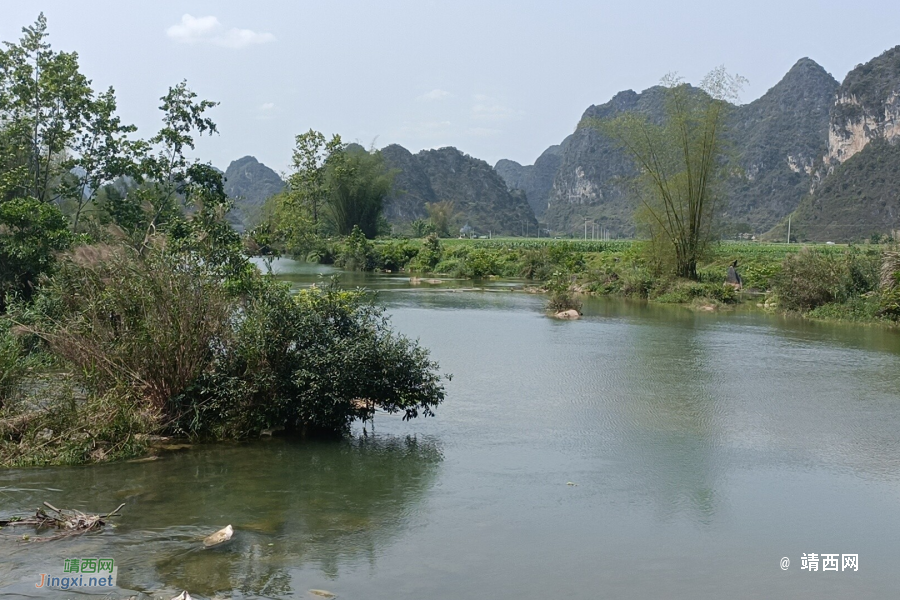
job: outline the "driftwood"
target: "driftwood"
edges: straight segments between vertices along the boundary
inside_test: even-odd
[[[44,506],[52,512],[48,512],[43,508],[39,508],[33,517],[23,518],[15,518],[7,520],[0,520],[0,527],[15,526],[33,526],[39,531],[44,528],[62,530],[59,534],[45,538],[38,538],[34,541],[42,541],[86,533],[90,531],[95,531],[107,524],[107,519],[114,516],[120,516],[118,512],[125,506],[124,502],[114,510],[105,514],[89,515],[73,509],[59,509],[47,502],[43,502]]]

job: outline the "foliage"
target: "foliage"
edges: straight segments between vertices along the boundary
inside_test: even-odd
[[[35,23],[22,29],[22,37],[18,43],[6,43],[6,49],[0,52],[0,118],[4,131],[2,192],[5,197],[32,197],[44,203],[57,199],[56,189],[61,171],[58,167],[60,156],[70,145],[81,123],[91,96],[90,83],[78,70],[77,53],[53,52],[47,40],[45,16],[41,13]]]
[[[375,269],[377,261],[373,246],[358,226],[354,226],[350,235],[346,238],[341,246],[335,261],[335,265],[349,270],[362,271],[371,271]]]
[[[0,202],[16,197],[30,197],[42,202],[56,202],[66,208],[73,207],[73,230],[77,231],[82,212],[101,186],[119,176],[133,171],[134,156],[142,147],[142,143],[130,141],[126,136],[135,131],[134,126],[123,124],[117,115],[115,93],[112,87],[102,94],[95,94],[88,79],[79,70],[77,53],[54,52],[47,41],[46,20],[42,13],[33,25],[23,28],[23,34],[18,43],[8,43],[0,55]]]
[[[421,246],[414,258],[409,265],[410,270],[420,272],[432,272],[440,262],[443,255],[443,249],[441,241],[436,233],[431,233],[423,239]]]
[[[391,190],[394,174],[386,169],[383,159],[378,151],[368,152],[360,148],[332,153],[326,162],[325,180],[328,192],[326,209],[327,221],[332,231],[339,235],[349,235],[356,226],[369,238],[374,238],[378,233],[384,200]]]
[[[135,408],[129,397],[115,392],[103,396],[77,397],[70,384],[64,381],[41,381],[43,395],[41,406],[37,407],[24,402],[12,404],[0,410],[0,467],[23,467],[52,465],[71,465],[127,459],[142,455],[148,448],[148,434],[154,430],[156,423],[151,416]]]
[[[455,223],[456,212],[453,201],[446,200],[440,202],[426,203],[425,207],[428,214],[430,223],[433,227],[435,233],[440,237],[451,237],[451,230]]]
[[[196,163],[187,168],[184,189],[185,204],[194,211],[186,218],[175,220],[168,234],[169,249],[181,253],[190,253],[197,257],[222,280],[231,291],[238,291],[252,284],[255,267],[246,261],[241,238],[230,225],[226,217],[234,203],[225,196],[223,177],[219,171],[208,165]]]
[[[103,246],[80,246],[64,261],[43,292],[51,301],[52,310],[32,330],[47,341],[53,353],[75,367],[81,384],[94,395],[101,396],[117,391],[131,395],[163,419],[172,417],[169,400],[183,391],[207,367],[215,347],[223,343],[231,313],[231,305],[215,269],[200,257],[189,254],[172,254],[156,249],[142,255],[128,248]]]
[[[413,259],[420,255],[424,249],[427,242],[423,243],[421,249],[408,240],[390,240],[375,247],[374,251],[377,257],[377,267],[386,271],[393,272],[398,272],[407,267]]]
[[[724,285],[721,281],[716,283],[705,283],[682,279],[662,280],[650,290],[649,295],[654,301],[662,303],[689,303],[695,300],[713,301],[724,304],[732,304],[738,301],[735,290],[732,286]]]
[[[417,219],[409,223],[414,237],[419,238],[423,238],[429,235],[436,233],[436,228],[431,220]]]
[[[313,236],[319,233],[319,211],[328,198],[328,188],[326,182],[326,168],[329,157],[345,151],[345,145],[337,134],[327,143],[323,134],[311,129],[307,132],[296,136],[292,160],[293,173],[289,176],[288,180],[295,207],[301,208],[311,221]]]
[[[774,279],[772,286],[780,307],[787,310],[808,311],[832,302],[842,303],[876,289],[879,280],[880,254],[877,250],[863,251],[851,248],[842,253],[824,252],[811,248],[805,248],[798,253],[785,258],[780,272]]]
[[[149,247],[150,241],[161,226],[176,219],[178,194],[183,192],[185,183],[189,178],[189,170],[196,162],[188,159],[186,152],[195,148],[194,136],[218,133],[214,122],[203,114],[209,109],[215,107],[218,103],[206,100],[196,101],[197,94],[188,88],[186,80],[169,89],[168,93],[160,99],[163,125],[156,135],[148,141],[154,150],[141,157],[140,172],[150,185],[137,189],[135,201],[144,209],[148,216],[146,228],[136,241],[142,252]]]
[[[702,84],[703,92],[697,92],[675,77],[665,78],[666,100],[665,118],[662,124],[653,123],[645,115],[629,112],[607,121],[588,121],[584,124],[595,127],[615,139],[634,160],[640,172],[634,183],[641,202],[638,218],[644,223],[656,245],[666,245],[673,259],[675,275],[697,280],[697,263],[703,259],[713,235],[713,222],[722,205],[720,185],[728,177],[724,157],[724,133],[729,99],[735,98],[743,80],[729,75],[721,67],[708,74]]]
[[[582,304],[575,296],[571,288],[573,277],[564,272],[556,271],[548,283],[548,289],[550,296],[547,306],[548,310],[556,313],[569,310],[575,310],[580,312]]]
[[[18,396],[19,388],[35,361],[28,354],[17,336],[11,330],[13,325],[8,319],[0,318],[0,409]]]
[[[9,297],[15,295],[25,298],[31,297],[41,275],[50,271],[54,263],[56,253],[66,248],[71,240],[68,230],[68,221],[58,208],[33,198],[16,198],[0,204],[0,314],[4,311]]]
[[[444,399],[444,389],[426,350],[391,331],[388,321],[366,292],[341,290],[333,279],[324,286],[301,291],[295,298],[280,283],[270,282],[249,297],[228,350],[216,361],[216,368],[201,379],[185,397],[195,410],[185,412],[179,427],[188,432],[223,437],[243,437],[277,425],[299,433],[343,433],[356,418],[371,418],[375,406],[389,412],[403,412],[404,419],[433,414],[433,409]]]

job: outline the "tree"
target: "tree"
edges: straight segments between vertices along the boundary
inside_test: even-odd
[[[89,80],[78,71],[77,53],[54,52],[47,41],[46,19],[42,12],[33,25],[23,28],[23,34],[18,44],[5,42],[6,49],[0,52],[0,113],[6,134],[3,186],[6,197],[34,197],[41,201],[48,202],[56,199],[55,189],[60,172],[59,165],[81,122],[92,93]]]
[[[325,176],[327,159],[333,154],[343,151],[345,147],[339,135],[333,135],[331,140],[326,142],[324,135],[311,129],[307,132],[296,136],[296,144],[293,153],[292,167],[294,171],[288,179],[291,192],[294,196],[293,200],[308,211],[313,226],[314,234],[318,232],[319,214],[319,209],[325,202],[327,195]]]
[[[80,129],[74,137],[72,147],[75,155],[62,164],[66,171],[74,175],[63,180],[73,182],[62,188],[62,195],[75,201],[75,209],[72,218],[72,230],[77,234],[83,209],[94,200],[101,187],[111,183],[123,175],[138,176],[137,158],[147,151],[147,143],[141,140],[129,140],[127,135],[136,131],[136,126],[123,124],[116,114],[117,105],[114,90],[111,86],[106,92],[90,100],[84,113]]]
[[[140,160],[140,172],[152,185],[148,188],[140,188],[140,199],[148,205],[150,217],[140,245],[145,248],[165,216],[179,213],[176,201],[183,190],[189,177],[188,170],[198,161],[191,161],[185,153],[195,148],[194,135],[219,133],[215,123],[203,113],[219,104],[208,100],[196,101],[197,94],[188,88],[185,80],[170,89],[162,98],[163,126],[149,141],[156,151],[148,153]]]
[[[328,220],[334,232],[343,236],[349,235],[357,225],[367,237],[372,238],[377,235],[384,200],[389,193],[393,184],[394,173],[386,169],[383,158],[379,151],[368,152],[359,147],[331,153],[326,161],[327,211]]]
[[[52,268],[56,253],[66,248],[70,242],[67,219],[56,206],[31,198],[19,198],[0,203],[0,313],[4,312],[10,295],[18,295],[24,298],[30,298],[36,286],[38,277]]]
[[[634,160],[638,173],[634,182],[641,206],[637,218],[648,226],[653,244],[674,261],[674,271],[678,276],[697,280],[697,263],[703,256],[712,238],[713,223],[722,206],[721,184],[727,176],[725,129],[727,113],[745,81],[742,77],[729,75],[722,66],[705,76],[699,89],[693,88],[674,75],[667,76],[662,82],[666,93],[664,117],[661,123],[654,122],[644,114],[626,113],[609,120],[588,119],[580,125],[593,127],[616,140]]]
[[[25,27],[19,43],[5,42],[5,50],[0,51],[0,191],[0,200],[31,197],[43,202],[59,202],[63,205],[74,203],[73,229],[77,231],[83,209],[93,198],[102,185],[132,170],[134,153],[141,143],[129,141],[126,135],[136,130],[135,126],[123,124],[116,114],[116,100],[113,88],[99,95],[95,95],[87,78],[79,72],[77,53],[54,52],[47,41],[46,20],[42,13],[33,26]]]
[[[439,202],[426,203],[426,210],[429,216],[429,220],[433,226],[434,230],[439,236],[444,238],[451,237],[450,230],[456,215],[455,206],[453,200],[447,200]]]

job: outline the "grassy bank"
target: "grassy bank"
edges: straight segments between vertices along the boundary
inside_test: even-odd
[[[855,246],[835,245],[775,244],[724,241],[713,245],[705,261],[698,266],[699,281],[691,281],[670,276],[665,266],[654,259],[646,242],[506,238],[496,239],[388,239],[372,241],[359,237],[336,243],[330,253],[337,267],[361,270],[377,270],[470,279],[498,277],[526,279],[545,289],[562,275],[568,278],[573,290],[598,295],[612,295],[644,299],[655,302],[720,306],[750,300],[775,310],[800,314],[811,318],[892,324],[896,323],[896,286],[891,283],[891,270],[881,273],[887,257],[892,254],[892,247],[873,244]],[[729,266],[736,260],[743,283],[743,294],[724,284]]]

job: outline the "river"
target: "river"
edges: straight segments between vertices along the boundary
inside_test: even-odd
[[[0,471],[0,516],[29,512],[44,502],[98,513],[127,502],[117,526],[98,534],[51,542],[22,542],[8,530],[0,531],[0,596],[18,598],[77,596],[34,589],[41,572],[62,571],[64,558],[109,557],[115,560],[119,596],[142,593],[169,599],[184,588],[197,598],[315,598],[308,589],[328,590],[343,599],[622,599],[890,598],[900,593],[897,542],[900,537],[900,333],[873,327],[818,323],[770,315],[750,307],[716,314],[622,300],[588,299],[583,320],[561,323],[543,315],[543,297],[513,290],[511,282],[410,284],[408,277],[348,274],[343,281],[376,289],[397,330],[419,340],[452,378],[436,417],[405,422],[385,414],[376,415],[373,427],[342,442],[302,442],[279,439],[204,446],[168,453],[158,460],[82,467]],[[275,266],[285,279],[305,286],[330,269],[280,261]],[[858,570],[825,571],[821,554],[858,555]],[[229,523],[236,531],[233,541],[206,551],[198,540]],[[803,553],[820,555],[817,572],[801,568]]]

